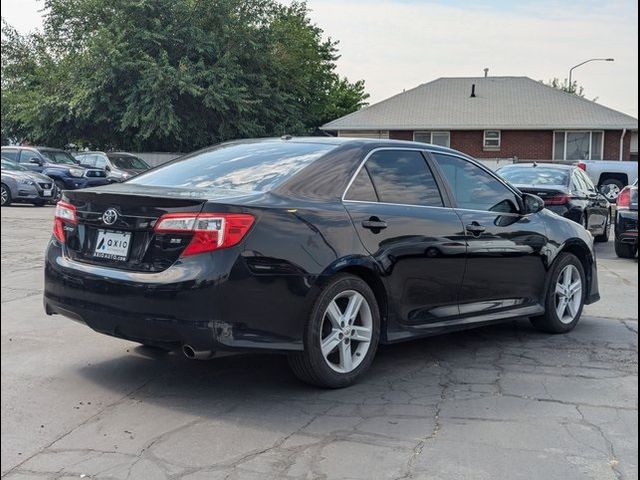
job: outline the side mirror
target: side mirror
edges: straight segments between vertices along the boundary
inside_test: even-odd
[[[31,157],[28,162],[32,164],[36,164],[37,165],[42,166],[43,163],[42,160],[36,157]]]
[[[111,167],[107,164],[108,165],[105,165],[104,169],[106,172],[110,172],[111,171]]]
[[[537,196],[532,194],[524,193],[522,198],[524,209],[524,215],[534,214],[539,212],[545,208],[544,202],[541,198]]]

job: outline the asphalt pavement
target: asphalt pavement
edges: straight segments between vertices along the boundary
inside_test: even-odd
[[[49,478],[150,479],[526,479],[634,479],[638,477],[638,261],[616,259],[611,242],[597,247],[602,301],[585,309],[581,323],[571,334],[551,336],[536,332],[526,320],[381,348],[370,372],[355,386],[340,390],[320,390],[299,383],[288,370],[285,359],[275,355],[232,356],[204,362],[188,361],[180,355],[158,353],[132,343],[104,336],[66,318],[45,316],[42,306],[43,252],[50,236],[53,209],[18,206],[1,209],[1,401],[1,477],[14,480]]]

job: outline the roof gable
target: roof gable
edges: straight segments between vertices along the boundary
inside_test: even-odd
[[[488,128],[507,129],[638,129],[637,119],[589,100],[558,90],[526,77],[469,77],[465,78],[440,78],[399,94],[323,125],[322,130],[357,130],[484,129]],[[475,85],[475,98],[471,97],[472,85]]]

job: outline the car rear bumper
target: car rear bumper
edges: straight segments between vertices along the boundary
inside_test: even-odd
[[[307,282],[296,276],[263,278],[252,276],[233,249],[216,252],[215,262],[206,254],[182,258],[171,267],[161,272],[149,273],[133,272],[72,261],[62,253],[61,246],[53,239],[47,251],[45,269],[44,307],[47,314],[60,314],[87,325],[94,330],[108,335],[151,345],[163,345],[174,349],[186,344],[199,351],[263,350],[282,351],[302,350],[302,335],[304,327],[304,316],[300,313],[306,304]]]
[[[618,210],[616,215],[615,234],[616,240],[623,243],[636,244],[638,243],[638,210]]]

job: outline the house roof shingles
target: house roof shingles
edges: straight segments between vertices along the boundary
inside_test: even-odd
[[[527,77],[470,77],[466,78],[440,78],[399,94],[323,125],[322,130],[425,130],[436,129],[453,130],[494,129],[512,130],[535,129],[638,129],[638,119],[588,100],[553,88]],[[476,98],[470,98],[473,83],[475,87]]]

